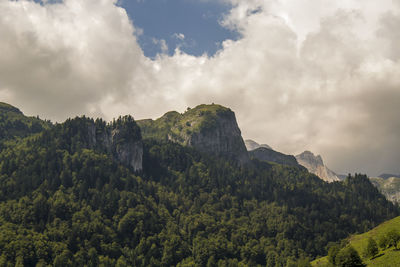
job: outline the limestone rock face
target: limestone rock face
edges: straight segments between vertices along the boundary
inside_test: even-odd
[[[143,152],[143,145],[141,140],[129,140],[127,141],[121,137],[121,133],[119,129],[114,129],[111,134],[112,139],[111,144],[111,149],[115,158],[121,163],[132,167],[136,171],[142,170]]]
[[[229,112],[222,114],[216,114],[215,118],[215,123],[209,127],[196,132],[189,133],[185,132],[180,132],[184,140],[184,144],[194,147],[203,152],[211,152],[211,153],[237,159],[241,163],[245,163],[249,161],[249,157],[243,140],[241,134],[241,132],[237,124],[235,116],[233,112]]]
[[[370,180],[378,189],[381,193],[385,195],[386,198],[394,203],[400,203],[400,175],[393,175],[390,177],[388,177],[389,174],[386,175],[382,175],[378,177],[371,177]]]
[[[340,180],[338,176],[324,165],[322,158],[320,155],[316,156],[311,152],[310,151],[306,151],[296,156],[296,158],[299,164],[307,168],[309,172],[313,173],[319,177],[323,180],[329,182],[339,181]]]
[[[250,161],[249,156],[247,151],[238,126],[234,112],[229,109],[219,105],[211,104],[213,105],[200,105],[192,109],[188,109],[185,113],[181,114],[174,112],[168,112],[162,117],[154,121],[150,120],[137,121],[141,128],[145,138],[154,138],[164,140],[168,140],[179,143],[185,146],[193,147],[202,152],[209,153],[230,158],[239,162],[239,164],[244,164]]]
[[[92,148],[100,148],[111,154],[115,160],[125,165],[132,167],[134,171],[142,171],[143,153],[143,146],[140,129],[131,116],[125,116],[108,125],[97,125],[91,122],[88,126],[88,134],[89,146]]]

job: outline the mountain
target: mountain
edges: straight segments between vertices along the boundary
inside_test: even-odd
[[[291,155],[286,155],[282,153],[264,147],[260,147],[258,148],[248,152],[251,158],[255,158],[262,161],[275,162],[275,163],[287,165],[300,167],[295,157]]]
[[[43,121],[36,117],[28,117],[23,114],[19,109],[6,103],[0,102],[0,148],[5,141],[13,140],[26,137],[30,135],[38,133],[42,131],[51,127],[51,123],[48,121]]]
[[[245,145],[247,150],[250,151],[254,150],[261,147],[269,149],[273,150],[272,149],[269,145],[265,144],[259,144],[256,142],[252,140],[248,139],[246,140],[245,141]]]
[[[384,179],[388,179],[393,177],[400,178],[400,175],[390,174],[385,173],[378,176],[379,177]]]
[[[181,114],[173,111],[168,113],[156,120],[139,120],[137,124],[141,127],[144,138],[151,138],[159,140],[169,140],[185,146],[193,147],[202,152],[209,153],[216,155],[223,156],[237,161],[242,164],[246,163],[250,161],[240,130],[237,124],[235,114],[229,109],[219,105],[214,104],[210,105],[200,105]]]
[[[310,151],[306,151],[296,156],[296,158],[299,164],[305,167],[312,173],[316,175],[322,179],[323,180],[329,182],[339,181],[340,179],[334,172],[327,168],[324,164],[321,156],[320,155],[316,156],[311,152]]]
[[[390,220],[383,223],[371,230],[365,233],[351,236],[342,243],[350,245],[355,248],[358,253],[361,257],[364,262],[368,266],[381,267],[396,266],[400,266],[400,251],[392,246],[387,245],[382,247],[380,246],[377,256],[372,258],[365,255],[365,252],[368,245],[368,241],[371,237],[379,246],[385,236],[394,231],[400,234],[400,216]],[[324,257],[319,259],[312,262],[312,266],[326,267],[331,266],[328,262],[328,257]]]
[[[376,186],[381,193],[385,195],[387,199],[395,203],[400,203],[400,178],[398,177],[383,178],[381,177],[371,177],[370,179],[372,183]]]
[[[172,112],[159,121],[151,121],[144,132],[131,116],[121,117],[108,123],[102,120],[83,117],[69,119],[33,134],[20,132],[27,136],[6,141],[0,155],[0,266],[231,266],[292,266],[327,253],[326,246],[357,232],[364,232],[387,220],[400,215],[399,209],[379,192],[364,175],[348,176],[344,182],[326,183],[303,168],[251,159],[249,164],[242,165],[234,164],[226,154],[210,153],[175,139],[182,134],[174,129],[183,115]],[[227,122],[211,114],[215,121],[213,133],[220,131]],[[141,169],[138,160],[135,155],[142,155]],[[199,122],[202,118],[195,117],[190,122]],[[151,133],[153,138],[141,138]]]
[[[291,155],[287,155],[276,151],[266,144],[261,144],[261,145],[254,141],[249,139],[248,138],[245,142],[246,147],[249,152],[249,157],[257,159],[263,161],[272,162],[280,164],[295,166],[299,167],[300,166],[297,161],[295,157]]]

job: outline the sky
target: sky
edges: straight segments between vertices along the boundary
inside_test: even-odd
[[[202,103],[218,103],[230,108],[235,112],[243,137],[267,144],[284,153],[295,154],[308,150],[321,155],[328,166],[338,173],[366,173],[374,177],[382,172],[400,174],[400,31],[400,0],[212,0],[62,0],[52,1],[0,0],[0,100],[18,107],[26,114],[61,122],[69,117],[84,115],[108,119],[129,113],[137,119],[156,118],[171,110],[183,111]]]

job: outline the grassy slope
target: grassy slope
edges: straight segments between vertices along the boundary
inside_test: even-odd
[[[365,249],[367,245],[368,238],[370,237],[378,241],[380,237],[384,235],[388,232],[393,229],[400,230],[400,216],[393,219],[383,223],[370,231],[359,235],[350,236],[349,240],[350,244],[356,249],[363,260],[368,266],[380,266],[385,267],[396,266],[400,266],[400,250],[395,250],[391,248],[384,251],[380,251],[379,256],[371,260],[367,259],[362,256]],[[312,262],[312,266],[324,266],[327,262],[327,257],[323,257]]]

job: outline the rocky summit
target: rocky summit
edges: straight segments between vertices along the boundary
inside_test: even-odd
[[[311,152],[310,151],[306,151],[296,156],[296,158],[299,164],[307,168],[309,172],[313,173],[319,177],[323,180],[329,182],[339,181],[340,179],[335,173],[325,166],[321,156],[320,155],[316,156]]]
[[[229,109],[219,105],[213,104],[209,105],[200,105],[194,108],[188,108],[187,111],[181,114],[177,112],[168,112],[162,117],[156,120],[145,120],[137,121],[142,130],[143,137],[172,141],[183,145],[193,147],[202,152],[209,153],[233,159],[242,164],[246,163],[250,161],[249,156],[247,151],[238,126],[234,112]]]

